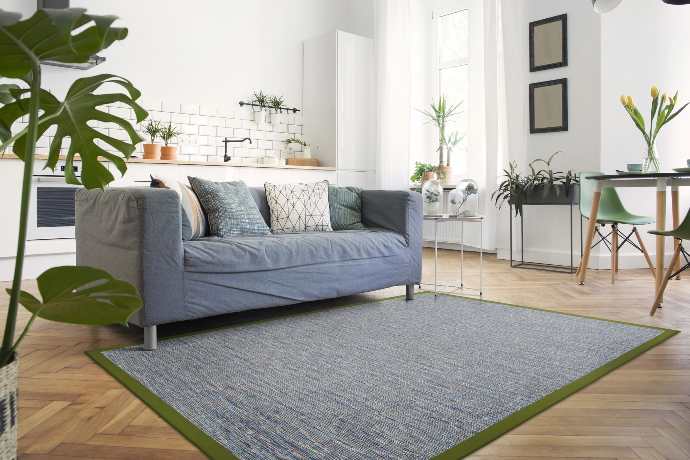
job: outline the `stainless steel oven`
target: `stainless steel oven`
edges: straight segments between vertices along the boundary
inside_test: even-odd
[[[65,166],[62,161],[56,168],[54,172],[49,170],[40,170],[41,165],[34,168],[30,208],[28,232],[28,240],[72,239],[75,237],[75,194],[79,187],[74,185],[66,184],[64,176]],[[80,165],[74,165],[76,176],[80,171]]]

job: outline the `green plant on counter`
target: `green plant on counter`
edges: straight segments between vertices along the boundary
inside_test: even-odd
[[[411,182],[414,184],[419,184],[422,180],[425,173],[430,172],[437,172],[438,167],[432,164],[416,162],[414,171],[410,178]]]
[[[281,112],[285,102],[285,99],[281,96],[270,96],[267,100],[267,105],[271,108],[276,112]]]
[[[67,266],[49,269],[36,278],[41,300],[21,289],[36,141],[52,127],[54,132],[45,167],[54,170],[59,160],[63,143],[69,138],[69,146],[65,155],[65,181],[71,184],[82,184],[87,188],[102,188],[115,179],[101,160],[109,160],[123,175],[127,168],[125,160],[135,151],[135,145],[142,140],[128,121],[99,109],[103,105],[115,103],[125,104],[133,110],[139,124],[149,115],[136,101],[141,93],[126,79],[112,74],[103,74],[84,77],[73,82],[62,101],[41,87],[41,61],[50,60],[65,63],[84,63],[93,55],[127,36],[127,29],[111,27],[117,17],[88,15],[84,9],[73,8],[58,10],[40,9],[28,19],[21,20],[21,14],[0,10],[0,77],[15,80],[17,84],[4,84],[0,92],[0,151],[13,146],[14,152],[24,163],[17,248],[12,286],[8,291],[10,298],[0,354],[0,366],[5,366],[13,360],[17,348],[36,317],[62,322],[93,325],[126,324],[130,316],[141,307],[142,301],[135,287],[96,268]],[[92,122],[116,124],[128,135],[129,141],[113,138],[96,128]],[[33,314],[27,325],[15,341],[15,332],[19,303]],[[15,121],[28,116],[28,125],[14,133]],[[73,164],[77,155],[81,161],[81,178],[73,173]],[[119,153],[109,152],[101,146],[101,142],[108,144]],[[103,92],[104,87],[116,87],[121,91]]]
[[[578,183],[577,175],[570,170],[566,172],[552,170],[551,164],[554,159],[562,151],[556,151],[546,159],[536,159],[528,164],[529,174],[521,175],[517,164],[514,160],[509,163],[508,168],[504,170],[504,179],[490,197],[499,208],[506,202],[515,207],[516,216],[522,214],[522,208],[528,194],[541,190],[548,193],[553,193],[557,198],[563,190],[566,195],[571,192],[573,185]],[[542,168],[537,167],[543,164]]]
[[[298,144],[302,146],[302,147],[306,147],[309,145],[305,141],[296,137],[291,137],[282,142],[284,142],[286,144]]]
[[[268,96],[263,93],[263,91],[258,91],[260,92],[254,92],[253,95],[252,103],[256,104],[262,109],[266,108],[268,105]]]
[[[168,125],[161,128],[159,134],[164,143],[165,146],[168,146],[172,139],[177,137],[182,134],[181,130],[175,126],[170,123]]]
[[[150,144],[154,144],[156,140],[160,135],[163,128],[160,121],[149,120],[147,124],[145,125],[144,130],[150,139]]]

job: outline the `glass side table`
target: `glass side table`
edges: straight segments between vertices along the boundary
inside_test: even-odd
[[[453,288],[453,292],[459,290],[465,290],[463,278],[464,254],[464,227],[465,223],[475,224],[479,224],[480,228],[480,243],[479,248],[480,256],[479,279],[479,289],[472,289],[478,292],[480,298],[483,294],[483,227],[485,216],[474,216],[470,217],[445,214],[440,215],[425,215],[423,220],[433,222],[434,228],[434,294],[438,295],[438,287]],[[459,284],[451,285],[438,283],[438,228],[441,223],[460,222],[460,262],[459,266],[460,270]],[[424,284],[430,285],[428,283],[420,283],[420,286]]]

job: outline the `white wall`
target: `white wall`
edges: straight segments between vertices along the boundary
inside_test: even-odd
[[[373,36],[372,0],[293,0],[287,1],[265,0],[72,0],[71,6],[88,8],[90,13],[113,14],[119,16],[121,25],[129,28],[129,37],[102,53],[109,60],[88,73],[110,72],[127,77],[141,90],[145,98],[186,103],[236,105],[239,100],[246,99],[257,89],[285,96],[288,104],[301,107],[302,59],[302,40],[337,28],[366,36]],[[45,86],[61,92],[74,78],[87,75],[69,70],[51,69],[46,71]],[[30,13],[26,5],[35,5],[34,0],[0,0],[0,8]]]
[[[601,168],[607,171],[624,168],[626,163],[643,161],[646,146],[641,136],[618,101],[621,94],[632,95],[648,122],[649,92],[653,84],[671,94],[679,90],[679,101],[690,101],[690,57],[687,52],[687,27],[690,22],[690,7],[670,6],[658,1],[637,2],[628,0],[608,14],[602,16],[602,84],[601,99],[602,121],[602,149]],[[686,161],[690,156],[689,139],[687,126],[690,122],[690,111],[682,114],[663,129],[657,141],[657,146],[664,170],[686,166]],[[634,213],[655,216],[654,189],[619,191],[626,206]],[[681,188],[680,214],[682,219],[690,204],[690,190]],[[653,240],[647,235],[648,249],[654,254]],[[634,254],[638,266],[644,263],[633,251],[627,250],[625,254]],[[671,227],[670,208],[667,212],[667,227]]]
[[[601,67],[601,17],[594,13],[589,2],[566,0],[533,1],[523,0],[503,0],[505,63],[508,130],[508,160],[516,160],[525,172],[527,163],[537,158],[544,158],[558,150],[562,151],[554,165],[559,170],[572,169],[578,171],[599,168],[601,144],[600,83]],[[527,208],[525,218],[525,259],[533,258],[548,263],[569,263],[568,228],[568,210],[562,207]],[[529,114],[528,87],[529,83],[555,79],[568,77],[569,93],[569,130],[565,132],[537,134],[529,134]],[[568,13],[569,66],[531,73],[529,67],[528,30],[530,22],[564,13]],[[500,256],[507,257],[508,237],[508,216],[505,208],[500,218],[497,240]],[[575,227],[579,232],[579,224],[575,215]],[[577,230],[575,247],[579,248]]]

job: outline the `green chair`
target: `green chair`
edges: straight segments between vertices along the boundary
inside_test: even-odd
[[[642,253],[654,277],[654,267],[636,226],[654,223],[654,218],[636,215],[628,212],[621,201],[617,191],[613,188],[609,187],[602,189],[600,203],[597,215],[597,222],[596,233],[599,239],[592,245],[592,249],[600,244],[605,245],[611,253],[611,270],[612,274],[611,281],[615,283],[615,275],[618,270],[618,257],[619,251],[626,243],[634,247]],[[588,219],[591,214],[594,193],[596,186],[596,181],[587,179],[587,177],[604,175],[600,172],[580,172],[579,177],[580,181],[580,193],[579,206],[581,215]],[[626,235],[619,229],[620,225],[632,225],[632,230]],[[611,225],[611,231],[605,234],[607,225]],[[637,240],[637,244],[630,239],[634,234]]]
[[[649,234],[673,237],[677,242],[671,262],[664,276],[658,291],[657,291],[650,315],[654,315],[657,309],[661,307],[664,292],[670,279],[674,278],[690,268],[690,254],[684,248],[682,244],[682,240],[690,240],[690,211],[686,216],[681,224],[675,229],[668,231],[649,231]],[[685,265],[679,269],[676,269],[681,253],[685,260]]]

